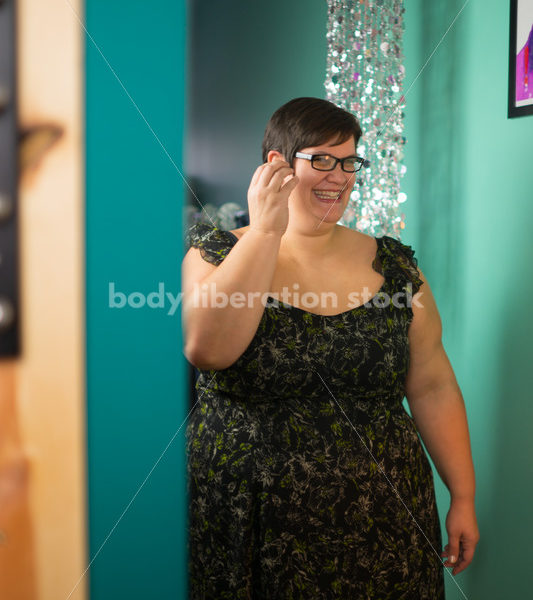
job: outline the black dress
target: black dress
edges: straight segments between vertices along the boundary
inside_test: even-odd
[[[199,400],[187,426],[189,513],[189,599],[379,599],[442,600],[444,594],[441,530],[435,499],[433,474],[413,420],[402,405],[409,362],[408,328],[414,314],[402,296],[387,304],[395,292],[410,291],[414,295],[422,283],[412,249],[390,236],[377,237],[378,250],[372,267],[386,278],[380,292],[365,305],[331,316],[315,314],[270,298],[253,339],[239,359],[225,370],[201,371],[196,386]],[[203,258],[217,266],[238,241],[231,232],[198,223],[187,230],[188,244],[200,248]]]

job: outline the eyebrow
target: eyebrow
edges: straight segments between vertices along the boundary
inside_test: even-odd
[[[335,155],[329,152],[325,151],[318,151],[314,152],[310,152],[307,154],[320,155],[325,155],[340,159],[345,158],[357,158],[360,157],[356,154],[350,154],[344,157],[335,156]]]

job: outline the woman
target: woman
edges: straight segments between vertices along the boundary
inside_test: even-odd
[[[183,263],[185,355],[201,371],[197,384],[199,401],[187,427],[189,494],[190,598],[284,598],[444,599],[444,564],[457,574],[469,566],[479,537],[474,506],[474,476],[464,402],[441,341],[441,323],[431,290],[410,247],[388,236],[375,238],[336,224],[346,208],[362,158],[356,156],[361,130],[355,117],[326,100],[298,97],[277,110],[268,123],[263,143],[263,163],[254,173],[248,192],[250,225],[230,232],[202,223],[188,230],[189,249]],[[448,543],[443,551],[431,468],[418,437],[419,432],[452,498],[446,521]],[[413,418],[402,407],[406,396]]]

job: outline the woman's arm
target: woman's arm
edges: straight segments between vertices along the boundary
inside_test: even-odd
[[[461,498],[474,499],[475,491],[475,480],[465,408],[461,391],[442,343],[442,324],[431,289],[422,273],[420,274],[424,282],[420,289],[421,294],[417,302],[413,302],[413,311],[414,317],[409,329],[410,363],[406,384],[406,395],[410,409],[418,429],[439,474],[450,492],[451,498]]]
[[[253,229],[246,231],[219,266],[206,262],[197,248],[190,248],[184,258],[182,265],[182,287],[183,297],[182,320],[185,343],[184,353],[191,364],[201,369],[223,369],[234,363],[249,345],[256,331],[265,308],[260,300],[263,293],[268,293],[276,265],[282,235],[266,233]],[[207,290],[215,290],[219,297],[229,301],[226,306],[214,307],[210,301],[204,307],[195,294],[205,284]],[[231,302],[230,298],[239,299],[237,294],[242,294],[240,302]],[[253,293],[257,295],[248,302],[249,295]]]
[[[261,300],[264,294],[268,294],[276,268],[281,241],[288,224],[288,197],[299,181],[289,164],[276,156],[278,152],[270,151],[267,162],[257,168],[252,178],[248,192],[250,227],[217,267],[203,261],[199,249],[192,248],[187,252],[182,265],[182,286],[183,296],[182,319],[185,341],[184,353],[191,363],[201,369],[223,369],[228,367],[240,357],[252,340],[265,308]],[[219,298],[226,302],[226,306],[216,306],[210,301],[204,307],[198,295],[203,285],[208,292],[214,287]]]
[[[409,329],[410,365],[406,383],[406,396],[415,424],[440,476],[450,492],[451,506],[446,523],[449,539],[448,552],[450,559],[448,566],[455,566],[454,575],[464,569],[471,561],[479,536],[475,515],[474,501],[475,493],[475,479],[465,405],[451,365],[442,344],[442,324],[432,292],[424,275],[420,272],[423,281],[417,303],[413,300],[413,311],[414,317]]]

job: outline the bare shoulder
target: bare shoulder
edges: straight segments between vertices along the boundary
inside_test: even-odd
[[[359,255],[375,256],[376,246],[375,238],[371,236],[338,224],[337,225],[339,232],[339,243],[342,251],[345,252],[356,253]]]

